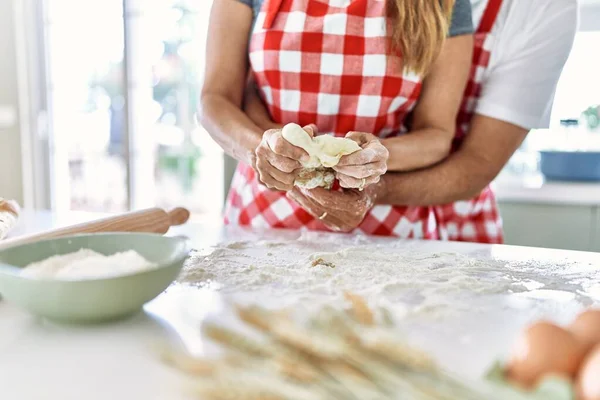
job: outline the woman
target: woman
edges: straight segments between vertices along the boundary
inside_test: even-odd
[[[335,171],[342,187],[355,188],[370,184],[366,191],[375,190],[380,176],[387,171],[406,171],[424,167],[440,161],[449,153],[455,130],[455,121],[470,69],[472,37],[463,33],[445,41],[455,1],[399,0],[385,2],[376,0],[265,0],[255,22],[251,9],[235,0],[215,0],[209,32],[206,78],[202,96],[202,122],[215,140],[231,155],[241,161],[232,186],[226,218],[228,222],[245,225],[293,228],[326,229],[325,215],[313,215],[286,197],[285,190],[289,193],[306,153],[283,140],[280,130],[264,131],[241,110],[248,57],[254,78],[269,109],[271,119],[278,124],[293,122],[303,125],[315,124],[320,132],[349,137],[359,143],[363,150],[342,159]],[[372,217],[379,218],[384,214],[395,223],[371,229],[372,224],[361,224],[359,230],[371,234],[400,235],[406,220],[410,221],[413,236],[435,238],[435,231],[427,228],[433,216],[427,209],[408,214],[406,207],[376,206],[371,211]],[[253,25],[248,56],[247,41]],[[405,119],[410,112],[413,117],[409,124]],[[460,0],[460,5],[470,6],[469,2]]]

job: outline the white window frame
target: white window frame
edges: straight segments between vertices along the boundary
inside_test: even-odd
[[[49,130],[48,111],[48,101],[46,94],[47,70],[45,48],[45,38],[41,29],[31,29],[31,27],[42,27],[44,20],[45,11],[39,2],[35,0],[13,0],[17,46],[17,60],[21,73],[18,77],[19,81],[19,103],[21,119],[22,164],[23,168],[24,207],[38,209],[49,209],[54,207],[52,191],[54,175],[53,167],[50,163],[50,153],[51,139]]]

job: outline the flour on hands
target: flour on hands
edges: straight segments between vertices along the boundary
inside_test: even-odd
[[[379,182],[381,176],[387,172],[387,161],[389,157],[389,152],[379,139],[371,134],[359,132],[351,132],[345,137],[353,140],[361,146],[361,150],[350,155],[341,158],[338,164],[333,168],[336,172],[336,176],[340,183],[341,187],[349,189],[357,189],[361,190],[368,186]]]

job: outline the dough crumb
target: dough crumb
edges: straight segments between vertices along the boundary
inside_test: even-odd
[[[312,261],[311,265],[312,267],[323,266],[331,268],[335,268],[336,266],[334,263],[325,261],[324,259],[319,257],[319,258],[316,259]]]

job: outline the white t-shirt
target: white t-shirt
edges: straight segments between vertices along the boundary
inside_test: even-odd
[[[527,129],[540,129],[549,127],[551,110],[557,83],[572,47],[578,24],[578,7],[577,0],[504,0],[492,33],[495,37],[491,52],[490,63],[484,75],[482,93],[476,108],[476,113],[511,123]],[[472,0],[474,27],[478,26],[489,0]]]

